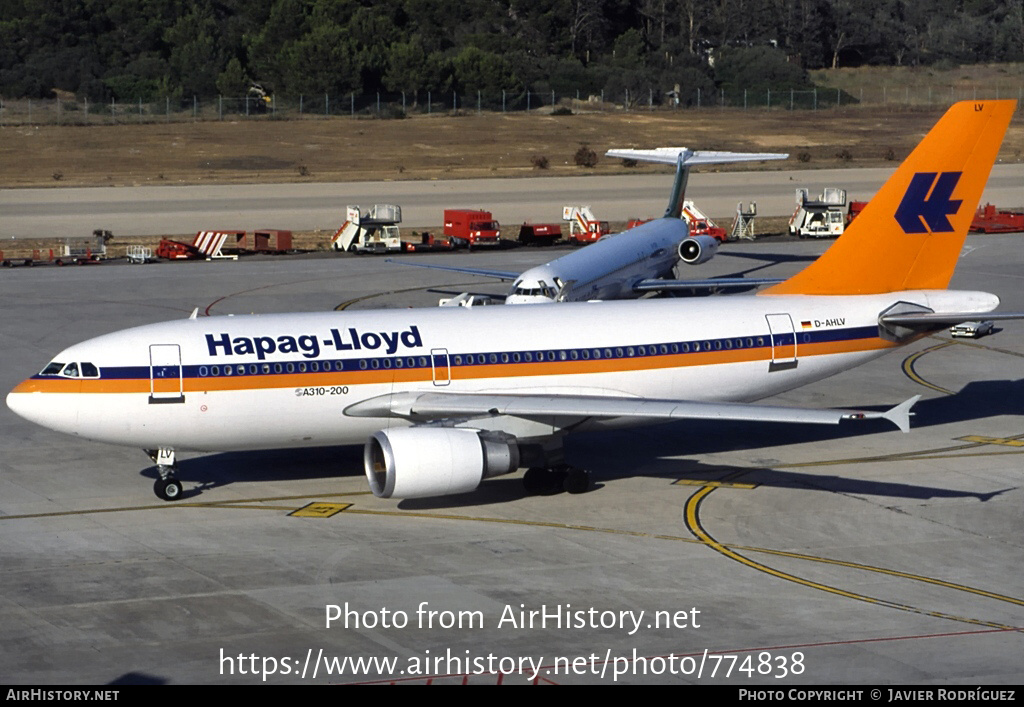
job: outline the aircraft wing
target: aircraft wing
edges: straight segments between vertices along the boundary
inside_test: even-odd
[[[442,270],[494,278],[501,280],[514,280],[519,277],[520,273],[516,272],[491,270],[432,264],[434,265],[415,262],[396,261],[389,258],[384,261],[398,265]]]
[[[685,167],[703,164],[717,164],[756,161],[779,160],[788,159],[788,153],[742,153],[719,151],[699,151],[691,150],[685,147],[662,147],[651,149],[614,149],[606,152],[607,157],[619,158],[675,165],[681,165]]]
[[[690,280],[676,280],[652,278],[639,281],[632,288],[637,292],[646,292],[701,289],[712,290],[716,289],[753,287],[776,284],[783,281],[782,279],[748,278],[713,278]]]
[[[887,419],[905,432],[909,431],[910,408],[922,397],[916,396],[884,412],[834,409],[816,409],[734,403],[703,402],[603,396],[410,392],[380,396],[350,406],[343,411],[346,416],[371,417],[395,415],[422,421],[467,417],[491,417],[502,415],[526,418],[546,417],[601,418],[633,417],[671,419],[709,419],[742,421],[823,424],[837,424],[846,419]]]
[[[457,291],[434,288],[430,288],[426,292],[449,295],[455,297],[472,296],[481,297],[485,297],[496,300],[505,300],[508,295],[501,294],[478,292],[468,292],[464,290]]]

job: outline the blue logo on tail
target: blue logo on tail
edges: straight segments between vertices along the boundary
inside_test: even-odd
[[[948,218],[959,210],[963,200],[954,200],[950,198],[963,172],[945,172],[943,173],[919,173],[915,174],[895,214],[895,218],[906,234],[952,232],[954,229]]]

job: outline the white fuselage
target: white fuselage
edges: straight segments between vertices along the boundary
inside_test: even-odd
[[[584,248],[523,272],[516,280],[505,304],[551,303],[558,297],[564,301],[579,301],[635,298],[639,296],[632,286],[641,280],[661,277],[669,273],[678,261],[677,250],[680,242],[689,236],[689,226],[683,219],[665,218],[643,224],[632,229],[604,237]]]
[[[738,296],[719,299],[576,303],[557,307],[417,309],[196,318],[143,326],[95,338],[62,351],[47,370],[60,370],[59,364],[77,363],[75,376],[38,374],[19,385],[6,399],[17,414],[52,429],[95,440],[138,447],[218,451],[363,443],[373,431],[410,424],[400,418],[347,416],[344,410],[355,403],[388,394],[410,391],[588,395],[700,401],[745,401],[758,399],[823,378],[876,357],[898,344],[879,336],[878,314],[898,302],[911,302],[939,311],[989,311],[999,300],[984,293],[917,291],[865,296]],[[528,439],[557,433],[551,421],[488,419],[487,425]]]

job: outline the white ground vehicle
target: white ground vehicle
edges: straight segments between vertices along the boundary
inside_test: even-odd
[[[367,213],[361,213],[359,206],[347,206],[347,217],[345,222],[332,238],[332,249],[339,251],[383,253],[402,251],[402,244],[398,225],[401,221],[401,206],[386,204],[376,204]]]
[[[845,228],[847,202],[845,189],[827,188],[816,198],[811,199],[807,188],[797,188],[796,193],[796,209],[789,223],[789,234],[803,238],[828,238],[841,236]]]
[[[994,322],[986,320],[987,321],[968,321],[952,326],[949,331],[952,337],[978,338],[993,333]]]

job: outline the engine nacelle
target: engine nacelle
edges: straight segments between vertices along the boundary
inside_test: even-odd
[[[692,265],[697,265],[708,261],[715,255],[719,246],[719,242],[716,238],[706,235],[698,235],[686,238],[679,244],[678,249],[679,259],[683,262]]]
[[[379,498],[416,498],[464,493],[477,488],[483,479],[511,472],[519,467],[519,448],[515,437],[502,433],[459,428],[413,427],[376,431],[364,446],[364,468],[372,492]]]

